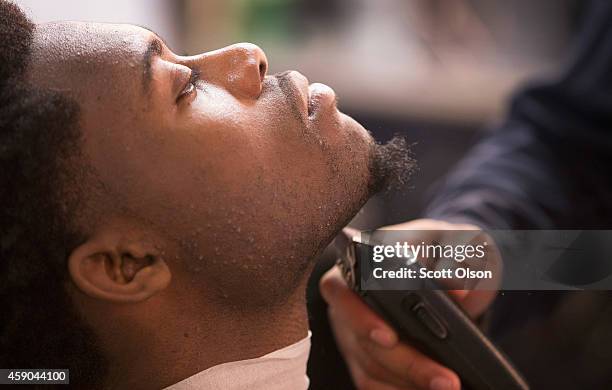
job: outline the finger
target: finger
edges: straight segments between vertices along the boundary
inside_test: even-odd
[[[398,387],[390,384],[383,381],[379,381],[371,377],[357,366],[353,369],[349,366],[355,387],[359,390],[419,390],[418,388],[410,386],[411,387]]]
[[[371,341],[356,337],[353,333],[345,331],[346,324],[341,316],[331,315],[331,327],[339,346],[348,362],[360,368],[369,378],[379,382],[390,384],[400,388],[404,388],[412,386],[419,389],[434,389],[459,390],[460,386],[458,377],[450,370],[438,364],[414,348],[402,343],[393,348],[383,348]],[[334,310],[330,306],[329,310]]]
[[[383,383],[389,386],[400,389],[409,388],[420,389],[414,382],[406,378],[406,376],[402,373],[394,372],[381,364],[376,360],[370,356],[368,354],[365,350],[361,350],[355,354],[355,360],[360,370],[365,374],[367,378],[376,382],[377,383]]]
[[[369,357],[386,370],[401,378],[402,383],[413,384],[418,388],[429,389],[460,390],[460,381],[457,375],[451,370],[441,365],[430,358],[413,347],[404,343],[401,343],[391,350],[383,349],[371,343],[362,345],[365,355]],[[377,367],[371,363],[371,367]]]
[[[395,331],[379,316],[362,301],[360,297],[348,288],[344,280],[338,267],[336,265],[326,273],[322,278],[320,282],[320,290],[322,295],[332,310],[333,316],[337,316],[338,320],[342,322],[343,326],[351,330],[358,338],[370,340],[385,348],[391,348],[398,343],[398,337]]]
[[[470,291],[468,290],[447,290],[448,295],[456,302],[459,303],[461,302],[469,295]]]
[[[337,321],[332,320],[332,329],[340,347],[345,352],[346,360],[352,375],[353,379],[363,387],[366,387],[363,382],[374,382],[386,385],[395,388],[405,388],[413,383],[407,381],[400,375],[389,370],[385,367],[369,356],[369,352],[362,348],[361,343],[357,340],[350,333],[341,331],[341,327]]]
[[[418,390],[415,388],[403,388],[394,386],[387,383],[378,381],[375,379],[370,377],[358,367],[353,370],[349,368],[355,387],[359,390]]]

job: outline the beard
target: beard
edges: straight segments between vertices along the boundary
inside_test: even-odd
[[[410,179],[416,170],[417,165],[412,153],[411,148],[412,144],[409,144],[404,136],[395,136],[385,143],[374,143],[371,150],[369,191],[370,196],[380,192],[388,192],[402,190],[410,181]]]

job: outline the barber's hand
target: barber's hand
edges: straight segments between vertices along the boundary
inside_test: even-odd
[[[320,289],[323,297],[329,305],[328,313],[338,346],[346,361],[356,386],[361,390],[423,389],[434,390],[460,390],[460,381],[456,373],[434,361],[410,345],[399,341],[396,332],[361,300],[346,284],[338,268],[334,267],[321,278]],[[449,294],[473,317],[477,317],[488,307],[495,297],[495,291],[453,290]],[[390,226],[384,229],[393,230],[421,231],[430,230],[440,231],[447,230],[479,230],[477,226],[453,224],[441,221],[421,219],[398,225]],[[425,238],[429,242],[436,241],[437,237],[429,235]]]

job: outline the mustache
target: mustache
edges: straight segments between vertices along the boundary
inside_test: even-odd
[[[280,92],[282,94],[293,117],[305,126],[307,119],[303,114],[299,107],[301,100],[301,98],[295,88],[293,81],[289,75],[292,71],[285,71],[269,76],[264,83],[264,91],[271,91],[275,90]]]
[[[289,70],[285,70],[287,71],[278,72],[271,76],[274,77],[277,79],[283,79],[283,78],[287,79],[290,72],[292,72]]]
[[[278,73],[274,74],[269,77],[269,81],[277,85],[285,95],[291,95],[291,97],[294,97],[295,93],[292,87],[292,82],[289,76],[290,71],[285,71]]]

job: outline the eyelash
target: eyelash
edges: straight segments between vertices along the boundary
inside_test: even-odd
[[[195,91],[196,87],[195,83],[200,79],[200,74],[202,73],[198,70],[192,68],[189,80],[186,86],[181,93],[178,98],[178,100],[180,100],[185,97],[189,95]]]

